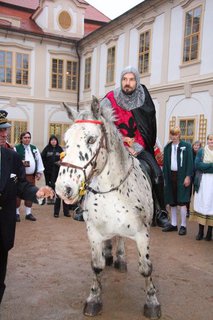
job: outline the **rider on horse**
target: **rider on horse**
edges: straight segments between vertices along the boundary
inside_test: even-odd
[[[163,189],[164,191],[164,183],[162,171],[157,162],[154,155],[154,148],[156,141],[156,113],[154,104],[146,87],[140,83],[140,77],[138,71],[132,66],[125,68],[121,74],[121,87],[109,92],[101,102],[101,107],[113,108],[116,119],[115,124],[122,135],[124,143],[132,155],[138,158],[142,166],[149,175],[151,179],[153,190],[153,197],[155,200],[155,206],[153,222],[161,227],[165,227],[168,223],[168,214],[165,207]]]

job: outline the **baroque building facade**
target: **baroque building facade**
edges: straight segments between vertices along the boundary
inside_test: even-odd
[[[157,115],[158,137],[162,145],[166,144],[169,138],[169,128],[173,125],[180,125],[183,140],[191,142],[200,139],[204,145],[208,133],[213,131],[213,39],[210,35],[213,27],[213,0],[146,0],[114,20],[109,19],[85,1],[71,0],[34,0],[30,2],[23,0],[0,0],[0,108],[9,112],[9,119],[13,124],[10,139],[11,143],[16,143],[20,132],[27,129],[31,132],[33,142],[41,148],[46,144],[51,133],[55,133],[63,145],[63,135],[69,124],[69,120],[61,105],[62,101],[79,110],[89,107],[92,95],[102,98],[108,91],[120,86],[120,76],[122,69],[129,64],[139,69],[142,83],[147,86],[155,104]]]

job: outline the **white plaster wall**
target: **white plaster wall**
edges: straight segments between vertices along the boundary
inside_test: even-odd
[[[180,71],[179,67],[180,65],[180,61],[182,54],[181,49],[182,51],[182,40],[183,12],[181,6],[176,6],[178,7],[173,8],[171,12],[171,23],[170,40],[169,51],[168,72],[168,81],[174,81],[179,79],[180,77]]]
[[[164,14],[160,15],[161,16],[156,17],[153,27],[153,32],[152,41],[153,47],[152,47],[151,68],[151,72],[150,83],[151,85],[160,84],[161,80],[162,67],[163,51],[163,43],[164,37],[162,36],[164,33]]]
[[[70,124],[70,120],[68,117],[66,112],[64,112],[64,111],[60,105],[56,106],[57,105],[47,105],[47,103],[44,107],[45,113],[45,127],[43,128],[44,136],[44,140],[42,141],[48,141],[49,139],[49,134],[48,136],[49,130],[49,124],[50,122],[61,123],[65,123]]]
[[[213,72],[213,38],[212,34],[213,28],[213,1],[211,0],[206,0],[205,10],[204,15],[204,20],[202,34],[202,40],[201,61],[201,66],[200,73],[203,74],[207,74]]]
[[[97,64],[96,65],[97,57],[97,48],[95,48],[92,55],[91,68],[91,94],[96,96],[97,94],[97,84],[96,86],[97,78],[97,74],[96,70]]]
[[[187,98],[183,95],[176,96],[170,97],[167,103],[166,110],[166,115],[165,132],[166,134],[164,144],[166,144],[168,140],[169,124],[169,122],[173,116],[178,117],[176,118],[186,117],[190,118],[191,117],[197,118],[198,121],[199,119],[199,115],[204,113],[204,117],[208,119],[207,128],[207,133],[209,130],[210,132],[213,125],[211,121],[212,117],[212,109],[211,107],[212,101],[211,97],[208,92],[199,92],[201,93],[196,93],[192,94],[191,98]],[[198,122],[197,124],[197,130],[198,128]]]
[[[100,50],[100,61],[99,78],[99,96],[103,96],[105,95],[105,91],[106,75],[107,56],[106,44],[102,44]]]
[[[42,10],[38,17],[35,20],[37,24],[38,24],[40,28],[45,29],[49,28],[48,27],[48,8],[46,5]]]
[[[85,68],[85,58],[84,56],[81,60],[80,73],[80,75],[82,75],[80,78],[80,100],[83,100],[84,84]]]
[[[129,64],[137,69],[138,67],[138,59],[137,61],[138,53],[138,49],[139,35],[138,30],[134,29],[133,28],[130,32],[129,50]]]
[[[123,33],[119,38],[117,44],[117,49],[116,47],[117,52],[116,57],[116,68],[115,83],[115,87],[121,86],[120,85],[120,79],[121,71],[123,70],[124,62],[125,43],[125,36]]]

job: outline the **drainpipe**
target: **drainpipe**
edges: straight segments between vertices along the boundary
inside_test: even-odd
[[[79,112],[80,107],[79,103],[80,105],[80,55],[78,49],[78,42],[76,42],[76,47],[75,45],[77,55],[78,57],[78,78],[77,82],[78,80],[77,87],[77,111]]]

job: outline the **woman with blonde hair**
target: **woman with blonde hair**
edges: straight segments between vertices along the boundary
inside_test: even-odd
[[[204,235],[204,226],[207,225],[208,227],[207,233],[205,239],[205,240],[210,241],[212,238],[213,216],[213,200],[212,202],[213,196],[213,133],[207,136],[207,145],[203,148],[199,150],[195,159],[195,168],[196,172],[194,184],[195,193],[194,196],[194,212],[191,216],[190,220],[195,221],[199,223],[199,231],[196,237],[196,240],[202,240]]]

